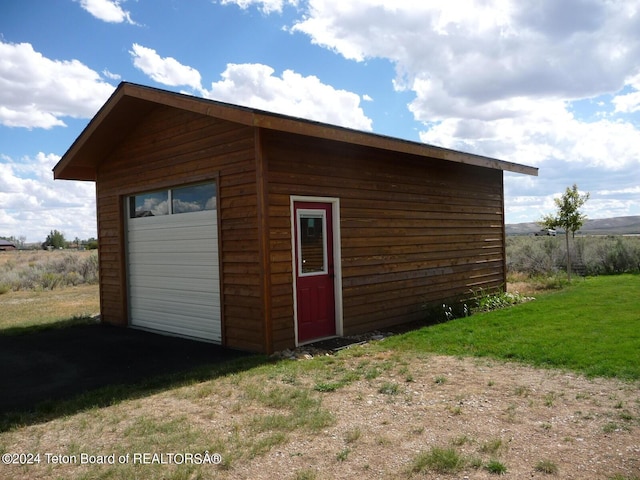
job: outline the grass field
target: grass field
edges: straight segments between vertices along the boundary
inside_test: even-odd
[[[640,275],[620,275],[589,278],[557,292],[541,295],[537,300],[506,309],[455,320],[389,339],[384,342],[385,348],[404,351],[409,349],[455,355],[491,356],[504,359],[521,361],[536,366],[566,368],[591,376],[616,377],[626,379],[640,379]]]
[[[12,291],[0,295],[0,334],[5,333],[10,329],[21,329],[25,327],[45,326],[59,322],[64,322],[71,319],[92,316],[99,313],[99,298],[98,285],[80,285],[56,290],[24,291]]]

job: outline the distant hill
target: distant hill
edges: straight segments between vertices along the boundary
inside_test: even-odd
[[[587,220],[578,234],[591,235],[628,235],[633,234],[640,235],[640,216],[625,216],[612,218]],[[531,222],[530,223],[506,224],[506,235],[530,235],[542,229],[537,223]]]

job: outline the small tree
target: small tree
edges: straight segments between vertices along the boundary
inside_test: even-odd
[[[44,249],[51,247],[57,249],[66,247],[66,241],[63,234],[57,230],[52,230],[48,236],[43,244]]]
[[[575,183],[572,188],[567,187],[565,193],[559,198],[553,198],[558,209],[555,214],[549,214],[543,217],[543,219],[538,222],[542,227],[554,229],[560,227],[565,229],[567,260],[567,270],[569,282],[571,280],[571,259],[569,245],[569,231],[575,238],[575,232],[581,228],[587,217],[580,212],[580,208],[585,204],[591,194],[587,193],[581,196]]]

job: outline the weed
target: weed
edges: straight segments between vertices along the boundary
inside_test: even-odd
[[[447,379],[445,376],[441,375],[435,377],[434,382],[435,383],[439,385],[446,383]]]
[[[294,480],[314,480],[318,477],[316,471],[309,469],[302,469],[304,470],[300,470],[295,473]]]
[[[536,471],[547,474],[555,474],[558,472],[558,468],[556,464],[550,460],[546,459],[538,462],[535,467]]]
[[[529,396],[531,392],[530,388],[526,386],[516,386],[514,391],[515,395],[527,398]]]
[[[636,418],[633,415],[626,410],[623,411],[619,413],[619,417],[621,420],[628,421],[632,421]]]
[[[481,289],[473,292],[476,304],[475,308],[472,310],[475,312],[488,312],[504,308],[534,300],[534,298],[522,295],[517,292],[506,292],[502,291],[492,292],[486,292]]]
[[[345,433],[345,442],[348,443],[353,443],[357,441],[361,436],[361,431],[357,426],[355,429],[349,430]]]
[[[556,399],[558,398],[558,394],[554,392],[548,392],[544,397],[544,405],[548,407],[553,407]]]
[[[480,448],[480,452],[495,455],[503,446],[503,442],[501,438],[496,438],[486,442],[482,444]]]
[[[465,462],[459,453],[453,448],[448,448],[432,447],[429,452],[420,453],[414,460],[411,469],[411,473],[420,473],[428,470],[440,473],[454,473],[460,470],[464,466]]]
[[[336,460],[340,462],[342,462],[346,461],[351,451],[349,448],[346,448],[342,450],[336,455]]]
[[[391,382],[385,382],[379,387],[378,391],[379,393],[389,395],[395,395],[399,393],[399,388],[398,384]]]
[[[456,437],[451,440],[452,445],[457,446],[461,446],[467,443],[471,443],[471,439],[466,435],[461,435],[457,437]]]
[[[380,369],[376,367],[372,367],[365,372],[364,377],[364,378],[368,380],[372,380],[378,377],[381,373]]]
[[[343,386],[340,382],[319,382],[314,386],[314,390],[320,392],[326,393],[327,392],[333,392],[337,390]]]
[[[608,422],[602,427],[602,431],[605,433],[609,433],[618,432],[623,430],[628,431],[630,430],[628,426],[624,425],[618,425],[617,423],[613,422]]]
[[[462,413],[462,409],[459,405],[457,406],[448,406],[447,408],[450,413],[455,416],[463,414]]]
[[[495,459],[491,459],[485,466],[486,470],[493,474],[497,474],[499,475],[506,474],[507,470],[506,466],[501,462]]]

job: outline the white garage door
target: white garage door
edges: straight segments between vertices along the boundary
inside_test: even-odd
[[[206,184],[143,194],[130,197],[128,204],[127,241],[128,275],[130,322],[132,326],[221,343],[221,323],[217,215],[215,207],[215,184]]]

